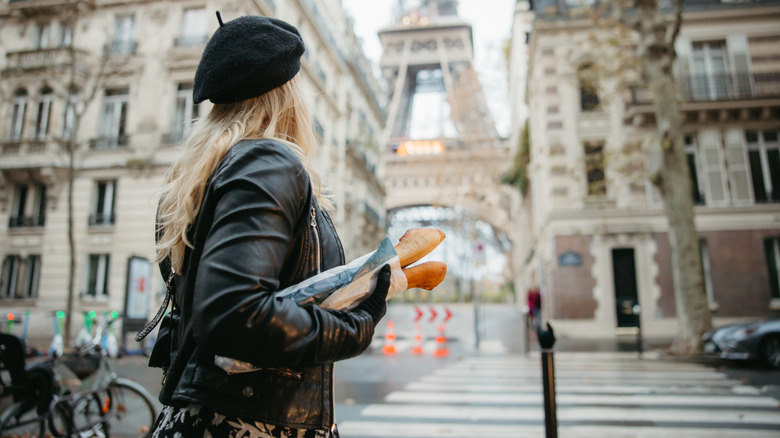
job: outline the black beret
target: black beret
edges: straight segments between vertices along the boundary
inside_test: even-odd
[[[259,96],[291,80],[300,71],[300,58],[305,49],[301,36],[295,27],[279,19],[259,16],[246,16],[235,19],[223,24],[218,12],[220,26],[206,45],[195,75],[193,89],[193,100],[196,104],[208,99],[214,103],[220,104],[236,102]]]

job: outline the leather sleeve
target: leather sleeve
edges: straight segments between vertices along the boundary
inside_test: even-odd
[[[195,340],[206,354],[218,354],[253,363],[258,366],[311,366],[357,355],[367,348],[373,335],[374,326],[367,312],[332,312],[315,306],[301,307],[292,300],[278,298],[273,295],[279,288],[279,275],[297,225],[308,200],[309,180],[301,162],[285,145],[270,141],[260,141],[231,154],[214,175],[214,209],[211,227],[204,241],[194,243],[203,247],[195,279],[192,321]]]

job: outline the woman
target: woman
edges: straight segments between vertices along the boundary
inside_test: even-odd
[[[358,355],[368,348],[376,325],[386,311],[385,300],[389,283],[389,268],[381,269],[374,293],[351,312],[332,311],[313,306],[303,307],[288,299],[275,298],[274,292],[345,262],[343,249],[329,216],[319,206],[330,206],[309,160],[315,145],[310,117],[297,75],[304,46],[298,31],[291,25],[273,18],[249,16],[223,23],[218,14],[220,25],[205,49],[195,77],[193,97],[195,104],[209,98],[215,105],[210,113],[194,125],[180,158],[169,170],[158,213],[158,259],[173,302],[171,317],[163,326],[149,364],[166,368],[160,400],[165,406],[151,436],[278,437],[336,437],[332,376],[333,362]],[[253,371],[233,373],[215,362],[217,357],[253,364]]]

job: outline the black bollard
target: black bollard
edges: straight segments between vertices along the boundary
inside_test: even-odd
[[[639,304],[633,305],[632,311],[636,318],[637,336],[637,346],[638,358],[642,359],[643,350],[643,346],[641,324],[641,308]]]
[[[541,327],[537,327],[537,334],[541,350],[544,399],[545,423],[546,438],[557,438],[557,422],[555,392],[554,361],[552,348],[555,342],[555,338],[553,330],[549,322],[546,324],[547,330],[542,330]]]

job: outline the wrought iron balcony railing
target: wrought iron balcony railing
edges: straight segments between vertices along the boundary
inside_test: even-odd
[[[90,140],[89,145],[89,149],[114,149],[128,146],[129,141],[129,137],[126,135],[120,135],[122,136],[110,137],[101,137]]]
[[[13,216],[9,217],[8,227],[11,228],[34,227],[43,227],[45,224],[45,215],[41,214],[36,216]]]
[[[780,97],[780,72],[771,72],[769,73],[752,73],[709,75],[688,75],[677,78],[676,83],[682,99],[687,102],[721,101],[764,98],[769,97]],[[641,104],[650,102],[652,97],[648,90],[640,88],[632,88],[629,104]]]
[[[104,225],[113,225],[115,222],[115,215],[112,213],[93,213],[89,215],[89,226]]]
[[[180,36],[174,39],[174,47],[190,47],[201,46],[206,44],[209,38],[207,34],[201,35],[190,35]]]

